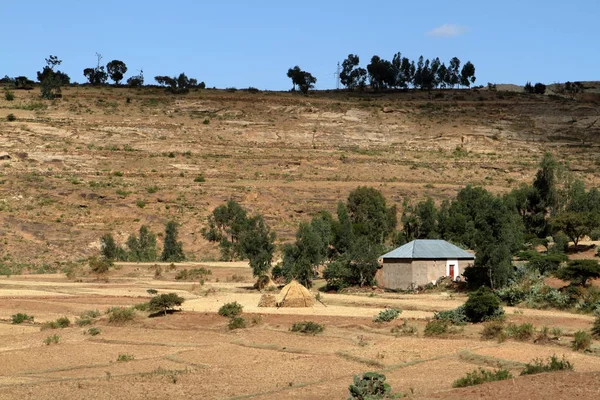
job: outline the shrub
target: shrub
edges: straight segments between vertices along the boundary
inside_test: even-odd
[[[382,399],[390,395],[391,389],[389,384],[385,383],[386,379],[385,375],[374,372],[367,372],[362,375],[362,377],[354,376],[353,384],[349,385],[350,398],[348,400]]]
[[[302,333],[315,335],[324,331],[324,326],[318,323],[310,321],[305,321],[301,322],[294,323],[290,329],[290,331],[294,332],[298,332]]]
[[[175,279],[178,280],[196,280],[203,279],[207,276],[212,274],[212,271],[202,267],[199,268],[195,268],[190,270],[186,269],[181,270],[176,274]]]
[[[481,338],[487,340],[496,339],[500,342],[504,341],[506,337],[504,322],[500,321],[490,321],[485,323],[484,324],[484,328],[481,334]]]
[[[170,293],[168,294],[163,294],[157,295],[152,298],[148,304],[148,308],[150,311],[161,312],[166,315],[168,311],[173,309],[176,306],[180,306],[184,302],[184,298],[180,296],[175,293]]]
[[[16,117],[14,114],[11,113],[7,115],[6,120],[10,122],[16,121],[17,118]]]
[[[13,101],[15,97],[13,92],[7,88],[5,88],[4,92],[4,96],[7,101]]]
[[[374,316],[373,322],[381,323],[384,322],[389,322],[397,318],[401,314],[402,310],[393,308],[389,308],[380,312],[375,318]]]
[[[433,319],[428,322],[425,327],[424,332],[424,336],[436,336],[443,335],[448,333],[449,326],[449,322],[446,320],[439,320]]]
[[[230,303],[225,304],[218,310],[218,314],[225,317],[234,317],[238,316],[242,313],[243,307],[243,306],[236,302],[232,302]]]
[[[600,338],[600,316],[597,316],[593,324],[593,326],[591,330],[592,334],[592,336],[596,338]]]
[[[393,327],[390,332],[396,336],[410,336],[417,335],[417,327],[413,325],[408,325],[408,324],[407,320],[404,320],[402,324],[403,325]]]
[[[57,319],[57,320],[44,323],[41,328],[42,330],[49,329],[59,329],[66,328],[70,326],[70,320],[66,317],[61,317]]]
[[[149,302],[145,302],[143,303],[139,303],[134,305],[133,308],[135,310],[145,312],[149,310]]]
[[[117,358],[117,362],[126,362],[134,360],[134,355],[130,354],[119,354]]]
[[[80,318],[85,319],[83,318],[88,318],[93,319],[98,317],[102,314],[101,313],[100,311],[96,309],[97,310],[89,310],[85,311],[80,314]]]
[[[194,182],[198,183],[202,183],[206,181],[206,180],[203,174],[202,174],[198,175],[198,176],[194,178]]]
[[[52,336],[45,337],[47,338],[43,341],[44,344],[49,345],[54,344],[58,344],[60,339],[60,336],[56,335],[52,335]]]
[[[554,355],[549,358],[546,364],[543,359],[535,359],[531,362],[526,364],[525,368],[519,375],[528,375],[541,373],[546,372],[565,370],[573,370],[573,365],[563,357],[564,359],[560,360]]]
[[[109,318],[108,322],[110,323],[119,324],[134,320],[135,315],[135,310],[132,308],[119,307],[115,307],[108,310]]]
[[[34,317],[24,313],[18,313],[11,316],[12,325],[13,324],[20,324],[24,322],[32,322],[34,321]]]
[[[570,343],[573,350],[578,351],[583,351],[587,350],[591,346],[592,340],[592,336],[588,332],[584,331],[577,331],[574,336],[574,340]]]
[[[489,289],[485,287],[482,287],[476,291],[469,294],[469,298],[464,305],[464,311],[468,321],[475,323],[482,322],[499,317],[505,313],[500,304],[500,301],[496,295]]]
[[[529,340],[534,336],[535,330],[531,323],[525,323],[518,325],[512,323],[507,326],[506,331],[507,336],[516,340],[523,341]]]
[[[444,320],[454,325],[465,325],[468,321],[467,317],[465,313],[465,307],[466,306],[462,305],[453,310],[446,311],[442,311],[434,314],[434,319],[440,320]]]
[[[92,320],[88,318],[80,318],[75,320],[75,325],[79,327],[87,326],[92,324]]]
[[[87,333],[92,336],[95,336],[100,334],[101,332],[101,330],[97,328],[93,327],[89,329],[88,329]]]
[[[246,328],[246,322],[244,318],[239,316],[236,316],[231,318],[228,324],[228,328],[231,330],[240,329]]]
[[[488,382],[499,381],[513,378],[508,370],[504,369],[490,371],[479,368],[479,369],[467,374],[466,376],[455,381],[452,386],[455,388],[471,386],[480,384]]]

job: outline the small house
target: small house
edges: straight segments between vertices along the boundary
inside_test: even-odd
[[[376,276],[378,283],[383,287],[389,289],[406,289],[435,282],[441,277],[449,277],[454,281],[460,276],[466,267],[473,264],[475,255],[443,240],[414,240],[380,257],[380,267]]]

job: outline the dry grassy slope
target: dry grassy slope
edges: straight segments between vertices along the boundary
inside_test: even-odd
[[[204,90],[184,96],[170,96],[155,87],[142,89],[73,87],[65,89],[63,99],[52,102],[41,102],[38,91],[18,92],[15,101],[0,100],[0,147],[12,157],[0,162],[1,251],[19,262],[48,262],[79,259],[97,252],[99,236],[110,230],[121,240],[145,223],[158,233],[168,218],[182,222],[181,237],[190,256],[199,259],[217,256],[216,249],[200,237],[207,213],[230,197],[254,212],[263,213],[283,241],[292,237],[299,221],[324,208],[334,211],[337,200],[344,200],[357,185],[370,185],[382,190],[390,202],[399,204],[406,195],[414,199],[431,196],[438,201],[453,196],[465,184],[482,185],[497,193],[531,180],[541,154],[548,150],[569,161],[573,169],[590,184],[598,184],[600,122],[593,124],[600,116],[598,103],[505,92],[455,91],[352,96],[345,93],[319,93],[306,97],[284,93],[253,93]],[[14,123],[5,121],[10,112],[18,118]],[[203,184],[193,180],[202,173],[207,180]],[[469,154],[454,152],[461,144]]]

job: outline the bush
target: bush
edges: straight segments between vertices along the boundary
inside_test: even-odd
[[[66,317],[61,317],[57,319],[57,320],[44,323],[41,328],[42,330],[49,329],[59,329],[66,328],[70,326],[70,320]]]
[[[48,336],[43,342],[44,344],[49,345],[54,344],[58,344],[61,336],[55,335],[51,336]]]
[[[517,285],[513,285],[500,289],[496,290],[495,293],[500,299],[503,302],[509,306],[515,306],[517,305],[526,299],[528,292],[523,288]]]
[[[489,289],[485,287],[482,287],[476,291],[469,294],[469,298],[464,305],[464,311],[468,321],[475,323],[481,322],[500,317],[505,313],[501,306],[499,298]]]
[[[7,88],[5,88],[4,92],[4,96],[7,101],[13,101],[15,97],[13,92]]]
[[[389,322],[397,318],[401,314],[402,310],[393,308],[389,308],[380,312],[375,318],[374,316],[373,322],[381,323],[384,322]]]
[[[101,330],[97,328],[93,327],[89,329],[88,329],[87,333],[92,336],[95,336],[100,334],[101,332]]]
[[[130,354],[119,354],[117,358],[117,362],[126,362],[134,360],[134,355]]]
[[[593,326],[591,330],[592,334],[592,336],[598,339],[600,338],[600,316],[597,316],[593,324]]]
[[[176,274],[175,279],[178,280],[196,280],[203,279],[207,276],[212,274],[212,271],[202,267],[199,268],[195,268],[190,270],[186,269],[181,270]]]
[[[184,298],[180,296],[175,293],[171,293],[167,294],[163,294],[157,295],[152,298],[148,304],[149,311],[162,312],[166,315],[168,311],[173,309],[176,306],[180,306],[184,302]]]
[[[194,182],[198,183],[202,183],[206,181],[206,180],[203,174],[202,174],[198,175],[198,176],[194,178]]]
[[[232,302],[230,303],[225,304],[218,310],[218,314],[224,317],[234,317],[238,316],[242,313],[243,307],[243,306],[236,302]]]
[[[592,336],[588,332],[584,331],[577,331],[574,336],[574,340],[570,343],[573,350],[578,351],[583,351],[587,350],[591,346],[592,340]]]
[[[573,365],[568,361],[564,359],[560,360],[554,355],[549,358],[547,363],[544,363],[543,359],[534,359],[531,363],[527,363],[524,369],[519,375],[528,375],[554,371],[565,370],[573,370]]]
[[[442,311],[434,314],[434,319],[440,320],[444,320],[454,325],[465,325],[468,321],[467,317],[465,313],[465,306],[463,305],[453,310],[446,311]]]
[[[424,331],[424,335],[429,337],[430,336],[437,336],[447,334],[449,329],[449,322],[446,320],[439,320],[433,319],[428,322],[425,327]]]
[[[14,114],[11,113],[7,115],[6,120],[10,122],[16,121],[17,118],[16,117]]]
[[[484,328],[481,334],[481,338],[487,340],[496,339],[500,342],[504,341],[506,337],[504,322],[500,321],[490,321],[485,323],[484,324]]]
[[[471,386],[480,384],[488,382],[499,381],[513,378],[508,370],[504,369],[490,371],[479,368],[479,369],[467,374],[466,376],[455,381],[452,386],[455,388]]]
[[[236,316],[231,318],[228,324],[228,328],[231,330],[240,329],[246,328],[246,322],[244,318],[239,316]]]
[[[87,318],[81,318],[75,320],[75,325],[79,327],[81,327],[91,325],[93,321],[91,319]]]
[[[349,386],[350,398],[347,400],[355,400],[382,399],[389,396],[391,391],[391,388],[389,384],[385,383],[386,379],[385,375],[374,372],[367,372],[362,375],[362,377],[354,376],[353,383]]]
[[[413,325],[408,325],[408,324],[407,320],[404,320],[402,324],[402,325],[391,328],[391,333],[395,335],[396,336],[412,336],[417,335],[417,327]]]
[[[108,323],[121,324],[133,320],[135,316],[135,312],[133,308],[115,307],[108,310],[109,318]]]
[[[18,313],[11,316],[12,325],[13,324],[20,324],[24,322],[32,322],[34,321],[34,317],[24,313]]]
[[[305,321],[301,322],[294,323],[290,329],[290,331],[294,332],[298,332],[302,333],[315,335],[324,331],[324,326],[318,323],[310,321]]]
[[[535,329],[531,323],[525,323],[518,325],[512,323],[507,326],[506,331],[506,335],[510,338],[521,341],[526,341],[531,339],[535,333]]]
[[[102,314],[101,313],[100,311],[96,309],[97,310],[89,310],[85,311],[80,314],[80,318],[84,319],[85,318],[93,319],[98,317]]]

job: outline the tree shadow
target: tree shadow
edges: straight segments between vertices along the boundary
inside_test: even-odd
[[[152,318],[165,316],[165,312],[163,311],[160,311],[152,313],[148,316],[148,318]],[[166,314],[169,315],[181,312],[183,310],[177,309],[171,309],[166,311]]]

